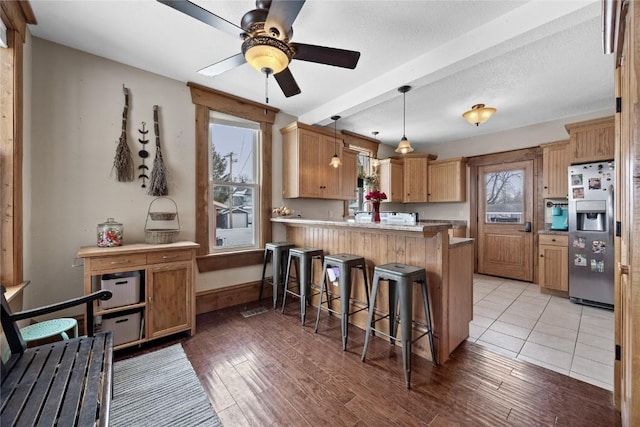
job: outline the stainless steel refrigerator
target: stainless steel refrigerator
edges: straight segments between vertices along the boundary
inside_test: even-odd
[[[573,302],[608,308],[613,308],[614,298],[614,199],[615,178],[614,161],[568,166],[569,191],[568,198],[569,229],[569,296]]]

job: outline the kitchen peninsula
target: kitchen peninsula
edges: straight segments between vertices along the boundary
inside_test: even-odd
[[[385,223],[367,223],[344,220],[324,220],[278,217],[271,222],[285,224],[287,240],[298,246],[322,248],[325,254],[349,253],[362,256],[366,259],[368,278],[372,278],[373,268],[377,265],[394,262],[424,267],[426,271],[433,317],[434,341],[438,363],[445,362],[453,350],[468,337],[469,323],[472,319],[473,253],[473,239],[450,237],[448,231],[452,226],[448,223],[391,224]],[[366,306],[366,296],[360,275],[355,275],[352,294],[355,300],[352,304],[354,309]],[[413,352],[432,361],[427,336],[413,344]],[[387,286],[381,286],[377,300],[376,310],[383,314],[388,312]],[[424,323],[419,287],[414,287],[414,320]],[[350,322],[361,329],[366,329],[367,314],[365,310],[350,317]],[[315,264],[313,282],[317,284],[321,279],[321,266]],[[415,337],[424,330],[423,326],[414,324]],[[317,295],[311,304],[318,306]],[[383,327],[388,332],[388,323]]]

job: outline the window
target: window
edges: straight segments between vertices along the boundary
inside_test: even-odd
[[[212,111],[209,129],[210,140],[209,149],[209,159],[211,204],[209,214],[211,222],[209,243],[210,251],[254,248],[258,248],[260,222],[259,152],[260,137],[259,124]]]
[[[486,217],[485,222],[490,223],[502,222],[511,223],[523,223],[524,201],[523,197],[524,191],[524,170],[507,170],[503,171],[488,173],[485,175],[486,185],[486,202],[485,207]]]
[[[272,129],[278,109],[231,95],[189,82],[192,101],[195,105],[196,183],[195,214],[196,227],[195,232],[196,242],[200,244],[197,259],[198,270],[202,272],[242,267],[262,263],[263,247],[271,238],[271,219],[272,171],[271,167],[272,147]],[[232,243],[228,235],[225,242],[224,232],[232,234],[233,230],[225,229],[218,221],[226,221],[227,228],[231,222],[235,226],[246,219],[247,224],[251,222],[251,242]],[[248,132],[253,135],[249,145],[249,137],[245,136],[245,148],[242,148],[242,137],[236,139],[231,148],[225,145],[225,137],[213,135],[214,128],[218,125],[236,129],[239,133]],[[212,170],[212,149],[213,145],[221,157],[232,160],[231,164],[224,165],[225,172],[220,172],[214,184]],[[242,149],[242,159],[248,159],[245,155],[248,145],[252,147],[253,161],[247,160],[247,167],[251,162],[253,170],[252,182],[248,182],[241,175],[249,175],[240,158]],[[224,198],[225,192],[229,198],[214,208],[214,200]],[[228,182],[223,179],[226,171]],[[221,212],[225,208],[229,212]]]

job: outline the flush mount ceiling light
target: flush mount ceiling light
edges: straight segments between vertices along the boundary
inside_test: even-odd
[[[462,116],[464,118],[471,124],[475,124],[477,127],[481,123],[485,122],[496,112],[496,108],[485,107],[485,104],[477,104],[472,106],[471,110],[465,112]]]
[[[337,121],[342,117],[336,115],[331,117],[332,120],[334,120],[334,154],[330,162],[330,166],[337,168],[341,165],[341,161],[339,156],[337,154]]]
[[[402,86],[397,90],[403,94],[403,136],[396,149],[395,148],[395,152],[403,154],[409,153],[414,151],[405,135],[406,131],[406,92],[410,91],[412,86]]]

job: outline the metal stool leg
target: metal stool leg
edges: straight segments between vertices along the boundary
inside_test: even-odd
[[[367,325],[365,336],[365,340],[361,359],[364,363],[365,359],[367,350],[372,329],[374,314],[375,308],[374,310],[379,280],[379,274],[375,272],[374,273],[372,285],[371,298],[369,302],[369,306]]]
[[[411,366],[412,325],[413,314],[412,309],[412,282],[402,280],[398,285],[398,291],[400,303],[400,311],[402,342],[403,367],[405,375],[405,383],[407,388],[410,388]]]
[[[433,364],[437,365],[437,357],[435,351],[433,340],[433,334],[431,318],[430,313],[429,299],[428,294],[427,284],[426,280],[421,283],[423,302],[425,313],[426,324],[428,329],[428,334],[430,349],[432,357]]]
[[[272,254],[273,281],[273,309],[275,310],[277,306],[278,290],[282,268],[282,264],[283,260],[282,255],[288,255],[288,251],[285,252],[287,253],[283,253],[279,250],[274,250]]]
[[[283,283],[283,299],[281,313],[284,313],[285,309],[287,294],[289,281],[290,279],[290,271],[292,262],[292,258],[293,258],[291,253],[289,253],[284,282]],[[298,276],[297,268],[296,270],[296,278],[299,279],[299,274]]]
[[[260,291],[259,296],[259,300],[263,299],[262,298],[264,285],[265,283],[266,267],[267,269],[268,260],[270,252],[269,250],[265,248],[263,260],[263,264],[262,275]]]
[[[383,279],[388,281],[388,290],[389,312],[389,326],[390,344],[393,345],[395,344],[395,339],[397,335],[397,308],[398,302],[397,285],[395,280]]]
[[[319,324],[321,310],[322,302],[322,298],[323,292],[326,292],[327,304],[329,306],[329,296],[327,288],[326,279],[327,263],[325,262],[323,263],[322,278],[321,285],[320,298],[317,311],[317,315],[314,332],[317,333]]]
[[[310,273],[311,265],[307,262],[312,262],[312,258],[308,257],[302,257],[302,259],[298,262],[296,270],[296,275],[298,279],[298,286],[300,298],[300,304],[301,322],[304,327],[305,323],[306,313],[307,297],[308,299],[307,287],[310,286]]]
[[[346,351],[348,336],[348,319],[350,306],[351,284],[351,269],[340,266],[339,288],[340,290],[341,316],[341,325],[342,335],[343,351]]]

